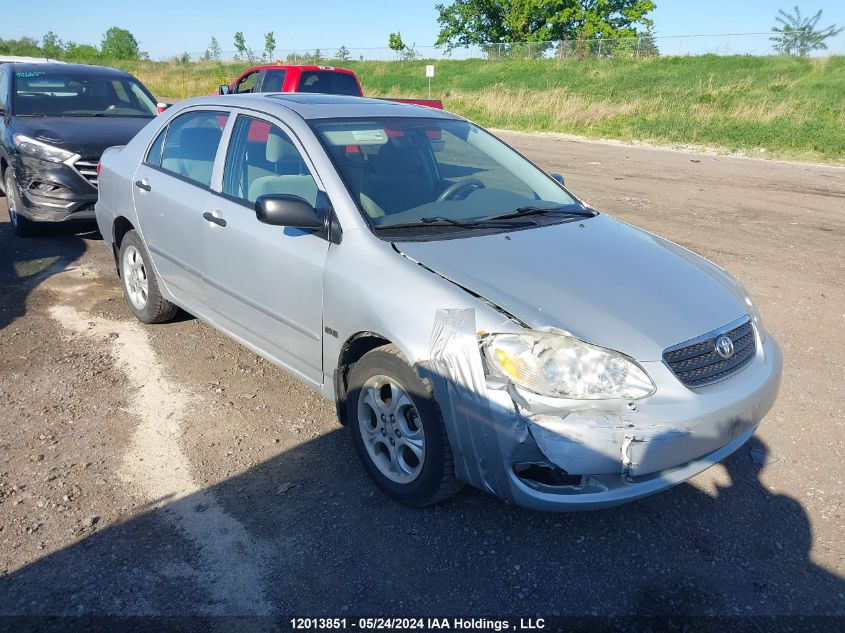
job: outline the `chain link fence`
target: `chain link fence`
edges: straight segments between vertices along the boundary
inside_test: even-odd
[[[251,50],[241,51],[222,51],[216,54],[209,51],[178,54],[165,58],[186,61],[243,61],[252,63],[282,61],[288,63],[313,63],[355,61],[390,61],[416,59],[426,60],[463,59],[503,60],[510,59],[586,59],[639,58],[659,56],[683,56],[713,54],[722,56],[733,55],[751,55],[762,56],[775,54],[771,32],[756,33],[713,34],[670,36],[641,35],[637,37],[576,39],[542,42],[492,43],[463,47],[427,46],[412,46],[398,52],[387,47],[347,47],[342,45],[307,49],[276,49],[270,54]],[[841,41],[833,42],[830,50],[817,52],[821,55],[842,53],[845,49]]]

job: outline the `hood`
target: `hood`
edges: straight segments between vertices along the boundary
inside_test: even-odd
[[[78,154],[84,158],[99,158],[105,148],[116,145],[125,145],[144,127],[153,119],[149,118],[65,117],[16,117],[14,131],[49,144]]]
[[[661,360],[663,350],[722,326],[746,314],[741,286],[715,265],[675,244],[602,214],[591,219],[498,234],[450,240],[395,243],[396,249],[445,277],[489,300],[533,328],[558,328],[590,343],[621,351],[641,361]]]

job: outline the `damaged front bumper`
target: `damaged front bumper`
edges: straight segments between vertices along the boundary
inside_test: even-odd
[[[75,164],[76,155],[71,161],[63,163],[50,162],[27,156],[18,156],[15,166],[15,174],[21,199],[21,205],[16,211],[27,219],[38,222],[62,222],[95,219],[94,206],[97,200],[97,189],[88,178],[96,182],[96,174],[83,175]],[[90,166],[86,161],[86,174]]]
[[[523,506],[546,511],[567,511],[605,508],[647,496],[683,482],[720,461],[742,446],[752,435],[773,404],[778,391],[782,367],[781,351],[771,337],[758,342],[757,358],[729,379],[693,391],[680,384],[663,363],[642,363],[659,388],[655,395],[633,403],[614,401],[562,401],[526,393],[507,383],[494,383],[485,376],[478,351],[474,315],[471,310],[445,310],[439,313],[432,339],[430,360],[419,368],[431,380],[455,458],[456,475],[465,482]]]

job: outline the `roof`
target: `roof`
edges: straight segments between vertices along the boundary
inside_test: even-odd
[[[10,62],[16,72],[43,72],[54,70],[65,73],[84,74],[91,76],[119,76],[123,77],[128,75],[128,73],[118,69],[98,66],[79,64],[72,64],[55,61],[41,63],[25,62]]]
[[[65,63],[60,61],[48,58],[22,56],[0,55],[0,64],[9,63],[30,63],[34,64],[57,63]]]
[[[356,74],[350,69],[340,67],[324,65],[292,64],[282,64],[277,63],[273,64],[266,64],[258,65],[248,68],[246,72],[257,70],[288,69],[297,69],[303,71],[326,71]]]
[[[386,117],[417,117],[455,119],[460,117],[442,110],[410,104],[393,102],[388,100],[352,96],[310,93],[258,93],[221,96],[198,97],[190,100],[190,105],[227,106],[232,107],[241,106],[269,112],[278,107],[283,107],[296,113],[304,119]]]

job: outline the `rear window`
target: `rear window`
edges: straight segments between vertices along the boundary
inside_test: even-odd
[[[153,118],[156,114],[156,103],[139,82],[130,76],[88,75],[78,72],[52,71],[18,71],[14,77],[14,110],[16,115],[31,116],[91,117],[95,116],[112,117],[134,117]]]
[[[361,96],[361,92],[354,75],[332,71],[307,71],[302,73],[298,87],[298,92],[332,94],[352,96]]]
[[[195,111],[178,116],[170,123],[161,154],[161,168],[180,176],[204,187],[210,186],[213,169],[218,147],[228,116],[226,112]]]

